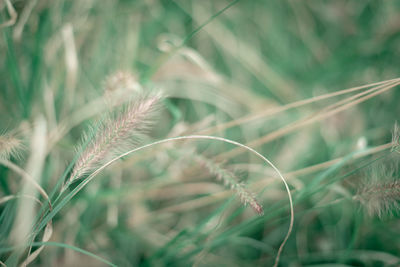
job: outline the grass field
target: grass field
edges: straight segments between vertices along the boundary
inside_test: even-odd
[[[214,266],[400,266],[400,130],[397,122],[400,118],[400,1],[349,0],[324,1],[178,0],[98,1],[90,0],[0,0],[0,266]]]

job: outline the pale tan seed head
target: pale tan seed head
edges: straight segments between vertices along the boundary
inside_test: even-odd
[[[94,135],[89,141],[87,137],[84,138],[83,144],[88,143],[77,161],[72,172],[67,184],[72,182],[91,172],[108,160],[136,146],[140,141],[141,137],[147,133],[155,122],[155,118],[159,110],[162,97],[160,93],[151,93],[153,94],[143,95],[129,102],[123,110],[109,115],[107,119],[99,123],[99,126]]]
[[[220,164],[199,155],[195,155],[196,161],[200,163],[205,166],[205,167],[211,174],[215,175],[217,179],[224,183],[225,186],[228,187],[236,193],[243,205],[248,205],[253,208],[256,213],[263,216],[264,212],[262,206],[257,200],[255,194],[247,189],[246,186],[243,182],[239,182],[237,177],[236,177],[235,173],[222,167]]]
[[[3,134],[5,135],[0,135],[0,158],[8,159],[12,156],[14,157],[18,157],[19,153],[23,147],[23,144],[21,140],[15,136],[10,134]]]

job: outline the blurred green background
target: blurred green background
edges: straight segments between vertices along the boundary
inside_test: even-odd
[[[163,103],[164,109],[147,141],[186,134],[208,134],[222,136],[251,146],[271,160],[288,178],[295,201],[295,227],[281,258],[280,266],[398,266],[400,262],[400,224],[397,212],[400,190],[387,193],[390,216],[369,216],[356,197],[368,186],[381,183],[390,184],[398,178],[396,152],[390,152],[391,131],[400,113],[400,91],[395,87],[312,123],[300,124],[308,118],[316,118],[350,95],[335,97],[263,116],[266,111],[282,108],[291,103],[344,89],[398,78],[400,57],[400,1],[295,1],[237,1],[221,13],[231,2],[218,0],[63,1],[62,0],[10,1],[17,17],[13,25],[2,25],[0,43],[0,132],[16,134],[23,144],[20,152],[7,160],[24,168],[35,153],[32,148],[32,135],[39,116],[46,120],[46,152],[39,183],[47,192],[51,192],[76,154],[75,148],[90,123],[102,118],[108,111],[103,99],[112,78],[121,72],[129,76],[129,85],[144,91],[159,90],[167,96]],[[97,266],[102,263],[91,257],[77,252],[74,246],[87,250],[119,266],[272,266],[278,249],[287,231],[289,219],[287,195],[273,171],[248,153],[227,154],[234,146],[211,141],[187,141],[157,147],[120,161],[98,177],[64,207],[53,220],[54,230],[51,241],[58,243],[46,247],[32,265],[43,266]],[[241,179],[253,190],[264,207],[265,216],[257,216],[249,207],[243,208],[230,190],[190,158],[195,152],[238,172]],[[9,248],[13,243],[9,236],[15,220],[18,201],[8,201],[0,206],[0,247]],[[0,192],[2,197],[20,194],[23,183],[21,178],[4,165],[0,167]],[[13,18],[13,9],[2,0],[0,15],[2,24]],[[260,117],[229,127],[214,127],[249,116]],[[3,250],[0,259],[5,262],[11,252]],[[288,131],[278,132],[296,123],[300,125]],[[58,244],[68,244],[66,250]]]

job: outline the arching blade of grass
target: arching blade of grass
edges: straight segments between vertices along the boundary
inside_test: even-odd
[[[45,227],[46,223],[54,217],[61,209],[63,207],[85,186],[100,172],[105,168],[110,165],[117,160],[140,150],[156,145],[173,141],[195,139],[221,141],[219,142],[229,143],[247,150],[254,154],[275,170],[281,180],[284,184],[289,199],[290,215],[290,219],[289,228],[287,233],[284,239],[279,248],[276,258],[275,263],[275,267],[278,264],[280,255],[282,251],[284,246],[288,239],[292,230],[294,221],[294,210],[293,206],[292,199],[289,187],[285,179],[280,172],[269,160],[259,153],[253,149],[247,146],[242,144],[235,141],[224,138],[212,136],[190,135],[192,136],[183,136],[165,139],[152,143],[136,148],[120,155],[111,160],[99,168],[91,174],[85,179],[75,188],[62,199],[59,204],[54,204],[54,208],[44,219],[38,227],[36,231],[39,231]]]
[[[213,249],[222,246],[228,242],[230,238],[237,236],[268,223],[267,221],[277,217],[288,208],[287,203],[283,199],[273,204],[265,211],[265,215],[262,217],[250,219],[230,228],[216,236],[213,240],[206,244],[198,244],[195,249],[186,253],[179,258],[180,261],[186,261],[204,249]],[[350,171],[345,174],[329,180],[329,181],[324,184],[320,184],[323,180],[329,178],[342,168],[344,164],[348,162],[353,157],[355,153],[345,157],[340,161],[321,173],[314,181],[301,191],[293,193],[294,203],[297,205],[306,200],[311,196],[317,193],[323,192],[332,184],[334,184],[367,167],[379,160],[393,153],[389,151],[383,155],[373,160],[369,160],[364,164],[351,171]]]

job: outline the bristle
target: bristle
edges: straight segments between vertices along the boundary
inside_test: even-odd
[[[216,175],[217,180],[219,180],[223,182],[225,186],[236,192],[241,202],[245,205],[250,205],[257,214],[262,215],[264,214],[263,208],[258,202],[255,197],[254,193],[250,192],[246,189],[246,185],[242,182],[238,182],[235,173],[232,172],[224,168],[219,164],[203,157],[199,155],[196,155],[195,158],[198,162],[205,166],[211,174]]]
[[[159,107],[161,96],[160,94],[152,94],[152,95],[141,97],[133,101],[127,105],[126,109],[116,116],[109,118],[102,123],[97,133],[82,154],[75,165],[67,184],[89,173],[99,166],[111,157],[128,150],[138,143],[138,139],[144,134],[146,134],[154,122],[154,116]]]
[[[2,135],[0,135],[0,158],[4,158],[7,159],[11,157],[11,156],[16,157],[18,156],[18,151],[22,148],[22,144],[21,140],[16,137],[12,135],[6,134]]]
[[[366,186],[362,187],[356,196],[356,199],[360,201],[366,209],[369,215],[373,216],[374,214],[381,218],[384,214],[388,214],[400,211],[400,180],[394,180],[396,181],[372,183]]]

